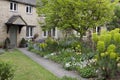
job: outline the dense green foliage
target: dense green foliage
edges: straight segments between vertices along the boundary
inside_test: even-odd
[[[119,56],[120,58],[120,54],[119,47],[120,49],[119,42],[120,44],[120,40],[119,36],[120,38],[120,32],[119,34],[120,29],[116,29],[114,30],[113,30],[109,32],[110,31],[105,31],[101,33],[101,34],[97,36],[98,40],[97,43],[96,43],[97,45],[97,50],[96,48],[97,52],[96,50],[97,54],[95,55],[96,63],[97,67],[98,65],[98,70],[100,71],[100,75],[101,75],[106,79],[110,78],[115,76],[118,70],[118,66],[117,65],[120,61]],[[96,41],[93,37],[93,41],[94,41],[96,42]]]
[[[115,14],[112,20],[108,25],[107,28],[108,30],[112,30],[116,28],[120,28],[120,5],[118,3],[115,7],[114,14],[115,12]]]
[[[8,63],[9,62],[4,62],[0,61],[0,80],[12,80],[14,76],[14,70],[12,64]]]
[[[43,24],[45,24],[43,28],[46,29],[50,29],[54,27],[59,27],[59,28],[64,30],[69,29],[75,30],[76,31],[80,33],[81,37],[82,37],[85,32],[90,28],[94,28],[94,27],[102,25],[112,20],[110,19],[112,18],[114,13],[114,9],[115,1],[113,2],[110,1],[112,0],[41,0],[37,2],[37,14],[38,12],[39,16],[43,16],[43,13],[45,18],[45,23]]]
[[[81,77],[87,78],[96,77],[97,76],[96,71],[96,69],[95,68],[90,66],[86,66],[86,67],[79,69],[78,67],[79,74],[80,72]]]
[[[78,79],[74,78],[64,76],[61,80],[76,80]]]

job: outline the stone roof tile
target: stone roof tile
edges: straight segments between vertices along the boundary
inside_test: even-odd
[[[12,1],[18,2],[26,4],[33,5],[35,6],[36,4],[36,0],[9,0]]]

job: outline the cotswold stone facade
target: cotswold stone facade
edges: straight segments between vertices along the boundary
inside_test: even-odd
[[[14,45],[12,46],[15,47],[19,46],[19,44],[22,38],[26,38],[24,39],[31,38],[35,33],[36,35],[36,33],[40,35],[38,36],[41,36],[41,32],[42,32],[40,27],[38,23],[38,17],[36,11],[35,3],[36,1],[34,0],[23,0],[25,1],[21,0],[0,0],[0,44],[1,42],[4,43],[4,42],[7,37],[10,38],[11,42],[11,46],[13,42]],[[29,1],[35,2],[34,3],[29,3]],[[17,30],[12,30],[12,26],[13,28],[13,29],[17,28],[15,29]],[[28,28],[27,30],[27,27],[31,27],[31,29]],[[14,17],[17,16],[16,18]],[[28,1],[28,3],[26,2]],[[27,31],[28,29],[28,33]]]

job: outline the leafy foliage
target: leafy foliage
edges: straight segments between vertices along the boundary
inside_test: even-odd
[[[40,43],[39,46],[42,50],[43,52],[47,46],[47,44],[45,43]]]
[[[92,40],[96,43],[98,41],[98,37],[97,33],[93,33],[92,36]]]
[[[57,51],[58,47],[58,45],[57,41],[50,37],[49,37],[45,40],[45,44],[48,46],[46,46],[46,50],[50,51],[51,52]]]
[[[47,29],[51,29],[53,27],[59,27],[59,28],[64,30],[67,29],[71,29],[75,30],[80,33],[81,37],[82,37],[84,33],[89,29],[87,28],[91,28],[102,25],[110,21],[113,15],[114,11],[114,9],[115,1],[111,3],[111,0],[99,0],[101,1],[97,0],[40,0],[42,1],[38,1],[38,3],[37,12],[40,16],[44,14],[46,18],[45,19],[45,24],[44,22],[45,26],[43,28]]]
[[[96,61],[96,64],[99,68],[98,69],[103,77],[106,79],[110,78],[114,76],[115,76],[115,75],[117,71],[118,66],[117,65],[119,62],[119,60],[116,60],[119,58],[120,54],[117,53],[120,53],[118,50],[119,50],[119,41],[120,41],[119,37],[120,33],[119,34],[120,29],[116,28],[118,29],[113,30],[109,32],[105,31],[101,33],[98,37],[99,38],[97,44],[96,42],[97,46],[97,51],[96,51],[97,53],[95,57]]]
[[[14,76],[14,70],[11,64],[10,63],[0,62],[0,80],[12,80]]]
[[[116,28],[120,28],[120,5],[118,3],[115,7],[114,14],[115,12],[115,14],[112,20],[108,25],[107,28],[108,30],[112,30]]]
[[[104,52],[105,48],[105,45],[103,41],[98,41],[97,46],[97,51],[100,52]]]
[[[97,76],[96,73],[96,69],[93,67],[87,66],[81,69],[79,69],[79,74],[80,72],[81,77],[87,78],[96,77]]]
[[[64,76],[61,80],[76,80],[78,79],[74,78]]]
[[[115,52],[116,47],[114,46],[116,45],[112,44],[108,46],[107,51],[107,52],[111,53],[109,52]]]

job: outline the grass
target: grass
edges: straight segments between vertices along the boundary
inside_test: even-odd
[[[53,75],[53,74],[46,70],[35,62],[33,61],[29,58],[23,54],[19,51],[17,50],[12,50],[14,51],[5,52],[5,54],[0,55],[0,60],[2,61],[9,62],[13,63],[13,64],[15,67],[15,75],[13,80],[60,80],[60,79]]]

